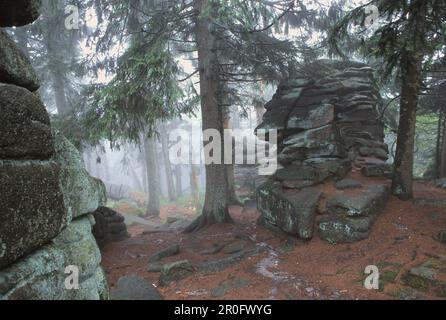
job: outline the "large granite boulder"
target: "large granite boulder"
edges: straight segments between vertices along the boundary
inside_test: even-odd
[[[0,3],[0,27],[6,27],[21,26],[29,24],[36,20],[39,17],[40,13],[41,0],[2,0]]]
[[[49,117],[44,106],[39,98],[26,89],[14,85],[0,84],[0,121],[2,125],[0,128],[0,159],[34,159],[45,160],[50,158],[53,154],[54,150]]]
[[[313,231],[317,212],[318,203],[322,194],[320,191],[313,189],[307,189],[297,192],[283,192],[282,188],[278,184],[268,181],[257,189],[257,200],[258,208],[262,214],[262,222],[277,228],[286,233],[297,236],[303,239],[311,239],[313,235]]]
[[[0,29],[0,82],[3,83],[12,84],[23,87],[31,91],[34,91],[38,89],[40,85],[36,74],[29,60],[8,36],[5,31]]]
[[[91,178],[86,172],[77,150],[62,136],[56,134],[57,148],[55,148],[48,115],[38,95],[30,92],[38,88],[38,82],[29,62],[4,32],[0,30],[0,120],[2,124],[0,134],[0,300],[9,299],[108,299],[108,288],[106,278],[100,266],[101,257],[99,249],[92,233],[93,216],[87,214],[94,211],[106,201],[105,188],[101,181]],[[32,0],[5,0],[0,2],[0,27],[9,26],[20,26],[31,22],[37,18],[40,1]],[[73,288],[68,285],[73,281]]]
[[[328,210],[330,213],[341,214],[351,217],[367,216],[375,214],[383,210],[388,198],[389,191],[386,185],[369,185],[368,188],[357,195],[351,195],[339,194],[330,199],[327,203]]]
[[[86,216],[74,221],[49,243],[13,265],[0,271],[0,299],[13,300],[19,299],[46,300],[63,300],[108,299],[108,287],[106,279],[100,264],[101,256],[95,240],[91,232],[91,227],[95,220],[90,216]],[[77,266],[79,271],[79,289],[67,289],[64,282],[70,274],[65,272],[68,266]]]
[[[319,237],[332,243],[341,243],[358,241],[367,238],[377,215],[383,210],[387,202],[389,194],[388,186],[383,185],[370,185],[365,189],[364,187],[359,194],[348,194],[342,193],[336,195],[327,201],[327,210],[329,214],[321,218],[319,222]]]
[[[325,144],[344,145],[348,151],[352,153],[352,157],[358,156],[361,148],[361,156],[377,156],[384,158],[388,152],[383,141],[384,136],[382,124],[379,120],[379,109],[381,102],[378,90],[373,78],[373,70],[365,64],[351,61],[343,62],[338,61],[320,60],[302,68],[302,70],[280,84],[272,100],[265,105],[267,111],[262,122],[257,129],[277,129],[279,133],[279,158],[282,151],[289,152],[289,145],[295,144],[289,139],[296,140],[296,147],[310,148],[319,143]],[[337,134],[332,136],[332,132]],[[300,160],[299,156],[296,160]]]
[[[380,118],[381,98],[370,67],[360,62],[320,60],[303,67],[296,73],[280,83],[272,99],[265,105],[266,111],[262,123],[255,129],[274,129],[278,131],[277,145],[279,168],[267,182],[257,188],[257,205],[262,215],[259,221],[289,234],[306,239],[312,238],[317,209],[330,213],[319,222],[319,236],[331,242],[348,242],[360,240],[367,237],[377,213],[383,210],[387,199],[387,189],[383,186],[375,186],[367,187],[367,182],[356,184],[351,188],[347,180],[335,186],[339,189],[349,190],[354,189],[364,193],[360,197],[351,192],[332,196],[330,184],[348,177],[353,167],[361,169],[365,176],[376,177],[388,177],[388,171],[384,169],[388,154],[388,148],[384,141],[384,130]]]
[[[64,195],[65,204],[70,215],[73,219],[88,213],[92,213],[101,206],[105,205],[106,200],[105,187],[102,181],[91,177],[86,170],[83,160],[79,152],[70,141],[59,132],[55,130],[53,132],[55,148],[55,153],[54,160],[60,165],[60,178],[62,191]]]
[[[0,269],[8,265],[24,255],[43,245],[56,236],[69,221],[64,205],[63,198],[59,185],[59,170],[57,165],[53,162],[48,161],[34,162],[0,160],[0,265]]]

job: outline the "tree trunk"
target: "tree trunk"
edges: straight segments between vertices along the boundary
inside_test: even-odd
[[[442,156],[442,143],[443,121],[443,110],[441,107],[438,112],[437,131],[436,142],[435,157],[434,170],[435,178],[440,178],[441,174]]]
[[[104,178],[106,181],[110,181],[111,176],[110,173],[109,163],[108,158],[106,153],[103,153],[102,157],[101,158],[101,165],[103,166],[104,170]]]
[[[394,163],[394,174],[392,184],[392,193],[402,200],[408,200],[413,198],[413,174],[415,131],[416,125],[416,114],[418,102],[418,97],[421,85],[422,67],[423,54],[422,52],[424,23],[425,15],[425,5],[422,0],[416,3],[416,10],[410,13],[409,22],[413,27],[414,36],[412,49],[407,49],[402,52],[401,64],[402,82],[399,125],[397,139],[397,145]]]
[[[175,175],[176,197],[179,198],[182,196],[182,188],[183,190],[182,183],[182,166],[180,165],[176,165],[175,168],[174,172]]]
[[[212,2],[208,0],[195,0],[194,7],[197,12],[196,38],[198,53],[198,59],[200,79],[201,112],[202,118],[202,130],[214,129],[220,132],[221,140],[221,146],[223,146],[223,109],[219,104],[219,88],[220,84],[218,72],[218,62],[216,40],[215,36],[212,32],[213,25],[211,18],[216,16],[217,9],[217,2]],[[206,189],[205,198],[202,215],[189,226],[185,231],[187,232],[194,231],[211,224],[228,222],[232,221],[228,209],[228,184],[225,164],[206,164]]]
[[[446,177],[446,112],[442,111],[444,112],[441,112],[442,120],[442,134],[440,152],[440,164],[439,177],[441,178]]]
[[[154,137],[148,138],[144,137],[144,149],[146,161],[149,199],[148,200],[147,212],[146,212],[148,216],[154,216],[158,217],[160,213],[160,199],[159,201],[160,193],[160,189],[157,170],[156,155],[156,145]]]
[[[135,167],[131,166],[130,165],[129,172],[130,170],[130,174],[134,182],[134,186],[140,191],[143,192],[144,190],[144,188],[141,182],[140,178],[137,173]]]
[[[63,76],[57,68],[56,66],[50,68],[51,70],[51,74],[53,85],[54,94],[56,107],[58,112],[59,116],[64,116],[69,112],[66,100],[65,85],[65,80]]]
[[[234,158],[232,162],[232,163],[226,165],[226,175],[228,187],[228,203],[231,205],[242,205],[241,201],[238,197],[236,193],[235,186],[235,175]],[[228,111],[226,107],[223,114],[223,128],[226,129],[231,129],[230,118],[229,109]],[[231,134],[231,139],[234,140],[232,136]],[[234,141],[233,140],[232,145],[234,145]]]
[[[48,30],[45,41],[48,55],[48,68],[51,78],[54,95],[55,103],[56,108],[59,116],[63,116],[67,114],[69,110],[67,105],[65,89],[65,78],[60,70],[63,59],[55,46],[57,43],[50,34],[51,30]]]
[[[169,155],[168,134],[164,123],[160,123],[160,135],[161,147],[163,156],[165,172],[168,195],[169,200],[171,201],[175,200],[175,190],[173,178],[173,173],[172,166],[169,159]]]
[[[256,122],[257,126],[261,124],[263,120],[263,116],[266,110],[263,105],[260,101],[256,100],[254,103],[254,105],[256,113]]]
[[[194,165],[196,164],[191,163],[190,168],[190,187],[193,204],[193,206],[195,209],[199,208],[200,204],[200,192],[199,187],[200,183],[199,180],[200,170],[200,166]],[[193,152],[192,131],[192,126],[191,124],[191,128],[189,140],[189,158],[192,159]]]

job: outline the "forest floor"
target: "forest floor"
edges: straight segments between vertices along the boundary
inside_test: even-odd
[[[375,223],[368,239],[356,243],[331,245],[315,236],[311,241],[304,241],[275,234],[255,223],[260,213],[254,208],[231,207],[231,214],[236,224],[215,225],[195,234],[186,234],[167,228],[155,228],[145,225],[132,224],[127,228],[132,237],[121,242],[110,243],[103,248],[103,264],[112,290],[121,276],[136,274],[156,286],[165,299],[438,299],[433,292],[418,292],[404,285],[402,278],[407,271],[431,258],[446,255],[446,245],[434,239],[440,230],[446,229],[446,207],[404,202],[392,196],[385,209]],[[159,273],[147,271],[149,256],[173,244],[179,243],[181,249],[179,254],[162,260],[167,263],[186,259],[196,265],[206,261],[221,259],[229,255],[222,252],[204,256],[203,251],[217,244],[233,242],[243,249],[260,247],[265,249],[261,253],[246,258],[219,272],[206,274],[197,272],[185,279],[174,282],[166,287],[159,287]],[[416,183],[416,198],[446,200],[446,191],[438,189],[427,183]],[[364,268],[369,265],[375,265],[380,269],[380,290],[369,290],[364,287]],[[159,223],[165,218],[173,214],[191,214],[183,208],[173,206],[164,209]]]

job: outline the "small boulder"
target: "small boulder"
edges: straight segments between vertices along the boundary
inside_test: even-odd
[[[350,218],[343,215],[330,215],[325,216],[320,219],[319,224],[318,233],[321,239],[325,240],[333,244],[340,243],[350,243],[362,240],[368,238],[369,232],[374,220],[373,217]]]
[[[440,178],[435,181],[435,185],[437,188],[441,188],[446,189],[446,178]]]
[[[241,289],[246,287],[250,285],[252,283],[248,280],[247,280],[240,278],[235,278],[233,279],[225,280],[219,283],[219,285],[213,289],[211,293],[213,297],[221,297],[225,295],[228,291],[232,290]]]
[[[405,284],[417,290],[427,291],[435,284],[437,275],[436,271],[423,265],[418,267],[410,269],[403,277],[403,280]]]
[[[122,277],[118,280],[116,289],[112,290],[111,297],[114,300],[163,300],[163,298],[155,287],[147,281],[147,280],[136,275]]]
[[[160,286],[168,286],[172,282],[181,280],[186,278],[193,274],[195,270],[193,265],[187,260],[184,260],[164,265],[161,271],[160,278]]]

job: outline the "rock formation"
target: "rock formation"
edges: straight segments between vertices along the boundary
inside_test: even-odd
[[[89,176],[85,169],[79,153],[62,135],[51,130],[49,117],[36,91],[40,87],[37,77],[29,61],[4,31],[0,29],[0,121],[3,125],[0,130],[0,299],[108,299],[108,290],[107,281],[100,265],[101,255],[92,233],[92,227],[95,222],[92,213],[99,207],[105,205],[105,188],[101,182]],[[21,26],[37,20],[40,1],[34,0],[7,1],[0,3],[0,27]],[[69,274],[64,273],[69,266],[76,266],[79,271],[79,288],[71,290],[64,285]]]
[[[127,227],[124,221],[125,220],[123,216],[117,212],[109,208],[105,207],[100,207],[93,213],[96,223],[93,228],[93,233],[99,246],[103,246],[110,242],[119,241],[123,240],[129,237],[129,235],[127,231]]]
[[[381,99],[373,78],[373,70],[361,62],[320,60],[305,67],[296,75],[282,82],[271,100],[265,105],[266,111],[262,122],[257,129],[276,129],[278,134],[278,160],[280,167],[270,179],[256,190],[258,207],[262,214],[260,221],[268,226],[304,239],[312,239],[314,232],[314,227],[318,219],[320,237],[331,242],[350,242],[366,238],[376,215],[383,209],[387,199],[387,184],[370,185],[367,181],[364,185],[354,179],[342,180],[360,170],[364,176],[381,178],[391,176],[391,167],[385,162],[389,156],[387,146],[384,142],[384,133],[379,110]],[[338,180],[335,196],[326,191]],[[326,214],[317,218],[318,213]]]

